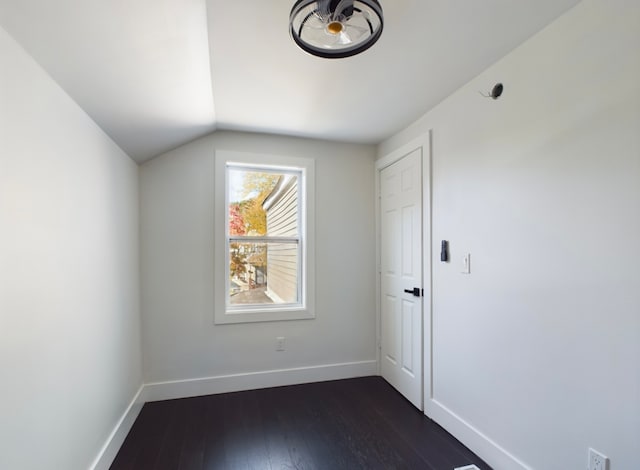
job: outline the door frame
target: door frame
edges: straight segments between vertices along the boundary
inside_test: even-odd
[[[421,149],[422,167],[422,281],[424,291],[422,313],[423,318],[422,345],[422,376],[423,380],[422,397],[422,410],[425,415],[429,415],[431,401],[433,397],[432,362],[432,318],[433,296],[432,273],[432,187],[431,183],[432,167],[432,131],[430,130],[419,137],[378,159],[375,164],[375,203],[376,249],[376,349],[377,373],[381,376],[381,218],[381,208],[380,177],[381,171],[416,150]]]

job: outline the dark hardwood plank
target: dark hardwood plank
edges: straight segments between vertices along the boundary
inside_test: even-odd
[[[295,390],[289,387],[270,389],[263,395],[269,399],[263,402],[263,408],[270,408],[276,413],[280,426],[282,437],[289,445],[289,456],[294,469],[301,469],[348,468],[359,468],[357,460],[345,453],[344,443],[340,436],[341,430],[336,424],[333,416],[313,397],[303,388]]]
[[[303,412],[300,401],[286,392],[286,388],[265,389],[258,396],[263,415],[269,450],[271,469],[288,469],[313,470],[317,468],[314,462],[313,455],[301,430],[294,420],[294,416],[302,416]]]
[[[408,469],[443,470],[474,463],[483,470],[491,470],[489,466],[439,426],[416,409],[380,377],[361,378],[258,390],[152,403],[145,405],[113,463],[111,470],[325,470],[377,470]]]
[[[153,466],[154,470],[168,470],[177,469],[179,465],[180,455],[180,450],[184,441],[186,429],[188,422],[184,417],[185,410],[190,400],[173,400],[167,404],[166,419],[164,423],[164,430],[160,443],[160,447]]]
[[[369,469],[384,468],[426,468],[423,463],[396,434],[380,432],[385,426],[376,415],[364,408],[360,398],[344,389],[345,382],[336,387],[334,382],[327,382],[314,388],[313,394],[317,395],[319,400],[327,400],[328,409],[338,420],[339,428],[347,431],[344,440],[347,444],[348,452],[356,457],[361,468]]]
[[[157,456],[161,447],[161,443],[164,432],[164,425],[166,421],[168,407],[166,403],[146,403],[128,435],[111,467],[124,470],[135,470],[153,468]]]
[[[382,416],[391,428],[406,441],[417,454],[434,469],[450,469],[471,464],[475,464],[483,470],[490,469],[490,467],[436,423],[420,413],[415,413],[416,409],[389,384],[376,384],[378,377],[371,377],[345,383],[345,388],[349,388],[353,395],[361,397],[369,409]]]
[[[255,399],[255,391],[228,394],[226,398],[227,403],[224,412],[224,422],[225,432],[224,437],[227,468],[242,469],[248,470],[269,468],[268,463],[269,459],[260,412]]]
[[[208,398],[205,407],[205,416],[203,429],[204,443],[203,470],[213,470],[226,468],[224,440],[225,429],[224,424],[225,400],[223,395]]]
[[[180,452],[178,470],[202,470],[204,463],[205,437],[205,414],[207,401],[207,397],[197,397],[186,401],[187,405],[185,411],[185,419],[187,423]]]

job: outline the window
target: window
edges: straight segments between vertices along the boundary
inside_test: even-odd
[[[313,200],[313,160],[287,157],[278,157],[218,151],[216,155],[216,193],[215,319],[216,323],[230,323],[313,318],[313,232],[312,228]]]

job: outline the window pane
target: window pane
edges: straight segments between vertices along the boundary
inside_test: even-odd
[[[282,172],[271,172],[231,167],[228,171],[228,182],[229,220],[228,235],[233,236],[298,236],[298,209],[297,178],[296,174],[289,174]]]
[[[215,293],[215,324],[271,321],[315,318],[314,226],[314,159],[286,156],[246,154],[216,150],[215,161],[215,216],[216,234],[214,238],[215,252],[214,285]]]
[[[229,247],[229,305],[238,306],[280,304],[294,304],[299,302],[298,295],[298,251],[299,244],[295,242],[287,243],[246,243],[230,242]]]

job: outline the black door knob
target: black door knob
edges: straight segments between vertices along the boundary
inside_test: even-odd
[[[420,297],[420,288],[416,287],[412,289],[404,289],[404,292],[412,294],[417,297]]]

